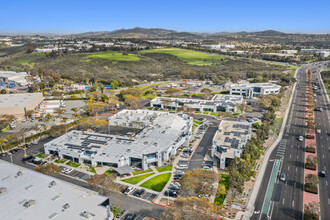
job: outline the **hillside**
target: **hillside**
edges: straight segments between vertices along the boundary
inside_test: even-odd
[[[96,80],[101,82],[108,83],[112,80],[119,80],[128,85],[132,85],[132,78],[141,81],[145,80],[150,81],[187,78],[205,80],[212,80],[215,82],[219,82],[233,78],[247,78],[247,75],[263,75],[271,79],[277,79],[281,77],[285,71],[291,71],[290,68],[282,65],[270,65],[265,62],[257,62],[245,59],[232,59],[206,53],[170,48],[160,50],[141,51],[140,53],[134,53],[124,54],[112,51],[89,53],[71,53],[58,57],[52,57],[42,54],[33,53],[14,56],[10,59],[0,60],[0,69],[19,71],[28,70],[34,72],[38,72],[39,68],[47,69],[59,73],[61,77],[78,82],[88,79],[93,81]]]

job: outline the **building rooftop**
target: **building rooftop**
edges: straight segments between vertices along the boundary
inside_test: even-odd
[[[79,219],[84,220],[88,219],[97,220],[104,220],[107,216],[107,209],[101,205],[107,198],[99,195],[95,192],[86,189],[28,169],[0,160],[0,190],[0,204],[1,219],[20,219],[24,220],[45,219],[43,220],[52,219]]]
[[[246,88],[257,87],[272,88],[281,88],[281,86],[276,84],[270,83],[248,83],[246,84],[232,84],[231,87],[237,87]]]
[[[251,124],[247,122],[226,121],[222,121],[220,125],[219,126],[219,130],[216,134],[214,141],[222,148],[227,148],[240,149],[240,144],[246,142],[247,136],[249,136],[251,132]]]
[[[25,107],[31,103],[36,101],[43,97],[42,93],[21,93],[19,94],[6,94],[0,95],[0,108],[21,107]]]
[[[105,157],[113,163],[117,163],[123,157],[130,157],[142,159],[144,155],[155,153],[168,149],[184,139],[192,124],[192,118],[186,115],[171,114],[167,112],[143,110],[124,110],[113,116],[109,117],[109,124],[112,126],[131,127],[140,128],[141,130],[138,134],[132,137],[131,135],[121,136],[102,134],[90,132],[85,132],[74,130],[46,144],[47,147],[58,147],[62,149],[71,150],[83,154],[93,155],[94,158],[98,157],[99,158]]]

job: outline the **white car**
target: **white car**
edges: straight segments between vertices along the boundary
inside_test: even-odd
[[[134,192],[132,191],[136,188],[132,186],[129,186],[125,192],[124,194],[128,195],[129,194],[132,192]]]
[[[35,145],[38,144],[38,141],[34,140],[31,142],[31,143]]]
[[[317,133],[320,134],[321,134],[321,129],[317,129]]]
[[[299,141],[303,141],[304,140],[303,136],[299,136]]]

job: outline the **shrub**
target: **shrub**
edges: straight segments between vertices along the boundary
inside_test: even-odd
[[[307,169],[317,170],[316,169],[316,165],[318,161],[318,158],[317,157],[313,155],[309,155],[306,160],[306,165],[305,165]]]
[[[314,139],[315,138],[314,135],[306,135],[306,138],[309,139]]]

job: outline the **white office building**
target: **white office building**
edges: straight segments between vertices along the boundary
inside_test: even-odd
[[[201,112],[207,111],[212,112],[222,111],[229,112],[236,112],[237,108],[236,109],[236,104],[241,104],[243,101],[243,96],[233,95],[223,95],[217,94],[210,100],[193,99],[183,98],[176,98],[158,97],[150,101],[150,107],[166,108],[168,109],[177,110],[185,106],[194,110],[194,111]]]
[[[218,161],[220,169],[226,168],[231,160],[236,157],[240,157],[244,147],[249,139],[251,138],[251,124],[247,122],[225,121],[225,120],[220,123],[218,130],[215,135],[213,139],[211,150],[211,158],[218,158]]]
[[[297,52],[297,50],[280,50],[279,53],[288,54],[296,54]]]
[[[0,160],[0,215],[2,220],[12,220],[16,219],[33,220],[39,219],[48,220],[72,219],[77,220],[97,220],[112,219],[113,215],[109,211],[106,206],[109,202],[109,198],[102,196],[95,192],[37,172],[2,160]]]
[[[5,71],[0,71],[0,82],[9,83],[15,83],[21,86],[27,86],[29,84],[26,79],[27,75],[28,76],[27,72],[23,72]]]
[[[247,84],[232,84],[230,87],[230,95],[241,95],[245,97],[250,98],[256,97],[259,95],[277,94],[280,92],[281,86],[276,84],[270,83],[251,83]]]
[[[73,130],[51,141],[44,145],[45,153],[57,155],[61,158],[70,159],[78,163],[88,163],[94,166],[100,165],[101,166],[105,165],[115,167],[130,166],[142,168],[144,170],[153,165],[162,167],[163,161],[168,161],[171,155],[176,155],[177,149],[181,146],[188,146],[190,140],[192,135],[192,130],[193,118],[185,114],[174,114],[166,112],[145,110],[123,110],[117,114],[109,117],[110,130],[111,126],[130,127],[141,129],[136,135],[132,134],[128,134],[124,136],[111,135]]]

